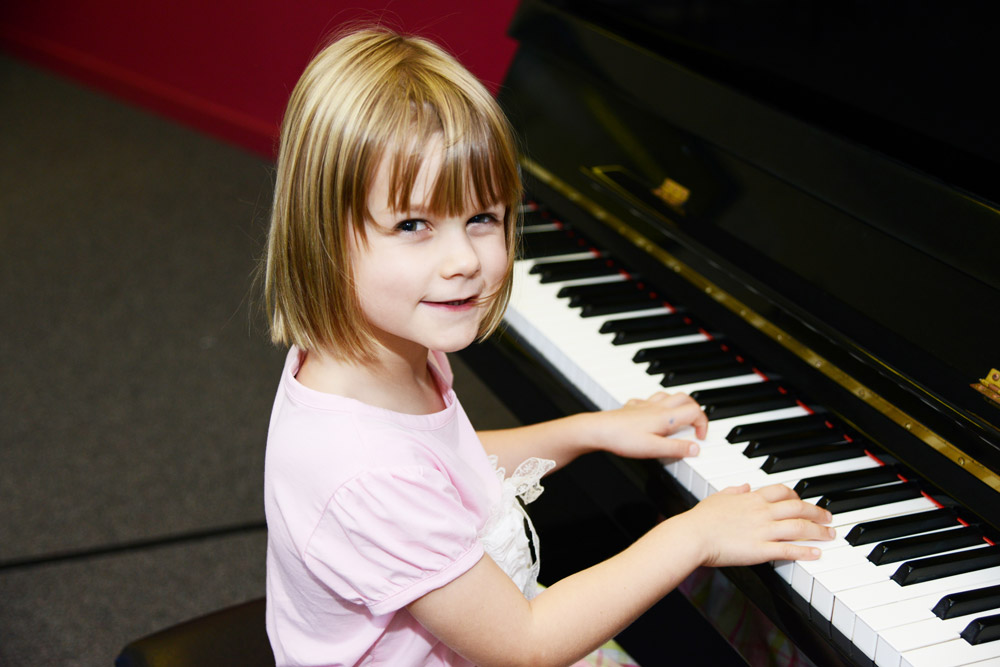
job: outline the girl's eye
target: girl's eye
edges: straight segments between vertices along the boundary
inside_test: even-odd
[[[399,231],[412,233],[415,232],[422,231],[427,228],[427,224],[424,220],[412,219],[410,220],[404,220],[396,225],[396,229]]]
[[[476,215],[469,219],[469,223],[494,223],[499,222],[499,218],[495,214],[489,213],[482,213]]]

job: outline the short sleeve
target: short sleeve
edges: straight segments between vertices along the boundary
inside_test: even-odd
[[[344,599],[366,606],[375,614],[389,613],[452,581],[472,567],[484,554],[478,538],[478,522],[475,515],[463,506],[457,490],[440,471],[427,467],[409,467],[366,471],[340,487],[332,497],[305,549],[305,562],[311,573]]]

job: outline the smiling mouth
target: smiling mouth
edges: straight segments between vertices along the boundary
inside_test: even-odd
[[[452,307],[459,307],[473,305],[478,301],[478,296],[472,296],[464,299],[449,301],[437,301],[427,302],[433,305]]]

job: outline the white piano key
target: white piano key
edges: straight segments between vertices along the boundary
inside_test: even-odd
[[[557,283],[541,283],[539,277],[529,273],[531,262],[518,262],[514,268],[514,289],[506,317],[507,323],[601,409],[617,407],[632,397],[644,398],[659,391],[671,393],[694,391],[763,381],[762,377],[752,372],[739,376],[693,383],[675,387],[663,387],[660,383],[661,375],[646,374],[647,363],[638,364],[631,360],[639,349],[667,345],[678,345],[709,340],[704,334],[653,340],[616,346],[611,343],[613,335],[600,333],[599,329],[604,321],[670,313],[670,309],[659,307],[604,317],[582,318],[579,309],[568,307],[568,300],[558,298],[557,293],[563,286],[606,281],[610,279],[582,279]]]
[[[882,464],[867,456],[863,456],[850,459],[797,469],[772,473],[766,473],[758,468],[745,474],[728,475],[707,480],[711,489],[717,490],[746,482],[750,484],[752,490],[774,484],[783,484],[793,488],[801,479],[823,475],[857,471],[877,467]],[[818,502],[819,496],[810,499]]]
[[[1000,581],[1000,567],[901,588],[887,578],[899,565],[875,566],[867,561],[854,562],[860,553],[863,559],[872,546],[852,547],[842,539],[853,525],[864,521],[934,508],[929,500],[922,498],[835,515],[833,523],[839,535],[834,541],[811,543],[824,551],[821,560],[774,564],[806,599],[813,595],[812,585],[818,582],[822,606],[831,610],[823,615],[856,641],[865,655],[893,664],[939,664],[936,653],[916,648],[917,643],[948,638],[954,621],[937,627],[929,609],[943,594]],[[643,398],[658,391],[676,393],[765,381],[756,373],[675,387],[661,387],[661,375],[646,374],[647,363],[632,362],[637,350],[668,345],[683,345],[710,339],[703,334],[690,335],[612,346],[613,335],[598,331],[605,321],[671,312],[666,306],[587,319],[580,316],[580,308],[569,308],[568,300],[556,297],[562,286],[626,280],[622,274],[542,284],[537,276],[529,273],[531,265],[541,262],[591,258],[597,253],[587,252],[516,262],[515,285],[507,322],[600,409],[614,409],[632,397]],[[730,445],[724,438],[733,426],[809,414],[799,406],[711,422],[699,457],[663,462],[669,472],[697,498],[747,480],[754,489],[776,482],[794,486],[801,478],[873,467],[880,464],[866,456],[794,471],[767,474],[759,469],[766,456],[751,460],[742,455],[743,445]],[[980,650],[967,659],[991,660],[998,656]],[[693,439],[693,429],[684,429],[675,436]]]
[[[970,644],[963,639],[956,639],[902,653],[901,667],[957,667],[982,663],[991,664],[1000,664],[1000,640],[977,645]]]
[[[853,634],[850,638],[868,657],[874,659],[878,637],[891,628],[906,626],[929,620],[941,620],[931,611],[943,596],[977,589],[987,585],[994,585],[1000,582],[999,578],[989,583],[963,586],[941,592],[933,593],[918,597],[880,605],[857,611]],[[976,618],[978,614],[971,614],[965,619]]]
[[[591,259],[598,255],[593,252],[588,250],[584,250],[576,253],[568,253],[559,255],[545,256],[528,259],[520,259],[515,261],[515,269],[519,268],[523,273],[528,274],[533,264]],[[547,231],[552,231],[558,227],[554,226],[548,229],[540,228],[535,228],[531,233]],[[536,276],[532,275],[533,279]]]
[[[890,577],[898,568],[898,564],[876,566],[870,563],[860,564],[831,572],[823,573],[813,578],[811,596],[809,601],[814,610],[823,618],[827,620],[833,620],[833,609],[835,596],[843,591],[851,589],[862,588],[886,581],[890,581]]]
[[[996,609],[944,620],[935,617],[912,623],[886,629],[878,637],[875,661],[879,667],[898,667],[904,652],[961,638],[960,634],[970,622],[979,617],[1000,612]]]
[[[853,458],[810,466],[780,473],[766,473],[759,469],[765,459],[746,459],[748,464],[745,470],[722,470],[710,467],[698,468],[691,473],[693,478],[696,474],[700,479],[692,482],[694,488],[703,489],[706,495],[733,485],[734,480],[744,480],[736,483],[750,482],[752,488],[779,483],[791,486],[800,479],[816,476],[865,469],[879,464],[869,457],[861,456]],[[794,476],[786,475],[795,472]]]
[[[828,548],[823,550],[821,558],[815,561],[799,561],[793,562],[790,582],[793,589],[807,601],[811,599],[813,582],[816,576],[827,571],[845,568],[859,562],[853,547],[844,542],[842,548]]]
[[[874,659],[879,635],[887,629],[936,618],[932,611],[933,607],[942,596],[941,594],[931,594],[923,596],[857,611],[853,632],[848,638],[869,658]]]
[[[822,577],[831,571],[859,564],[873,565],[867,557],[878,544],[874,543],[853,546],[844,541],[833,540],[834,544],[842,544],[845,548],[834,548],[827,543],[819,542],[799,542],[809,546],[816,546],[822,549],[827,545],[822,558],[816,561],[800,561],[793,564],[792,587],[807,600],[811,598],[813,580],[817,577]],[[846,535],[856,524],[837,526],[838,535]],[[915,533],[905,537],[942,532],[948,529],[937,530]],[[847,637],[851,637],[849,628],[841,628]],[[903,561],[885,565],[899,566]]]
[[[820,573],[814,578],[811,604],[832,621],[833,625],[847,637],[852,636],[856,619],[857,607],[834,606],[835,599],[848,595],[848,590],[865,589],[887,582],[898,588],[910,588],[916,585],[902,586],[889,579],[903,562],[892,563],[876,566],[866,561],[842,570]],[[983,544],[970,547],[943,551],[935,555],[965,551],[980,548]],[[831,615],[827,616],[827,610]]]
[[[933,595],[940,597],[950,592],[992,585],[1000,581],[1000,567],[989,568],[906,586],[902,586],[891,580],[879,582],[870,586],[843,591],[834,601],[834,625],[839,628],[846,628],[845,636],[852,636],[857,615],[865,610],[880,606]]]
[[[867,521],[920,511],[935,507],[930,501],[924,498],[917,498],[853,511],[834,514],[830,525],[836,529]],[[777,561],[772,564],[776,572],[786,581],[791,583],[794,575],[794,561]],[[825,619],[830,620],[830,616],[826,614]]]

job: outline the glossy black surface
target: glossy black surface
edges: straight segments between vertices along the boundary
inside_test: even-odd
[[[1000,608],[1000,586],[990,586],[959,593],[950,594],[942,598],[933,608],[933,612],[941,619],[947,619],[985,611],[992,609]]]
[[[523,43],[501,95],[532,159],[630,224],[778,324],[816,346],[831,345],[828,358],[837,362],[847,359],[900,388],[914,405],[938,411],[942,424],[958,424],[967,433],[969,454],[997,465],[1000,411],[968,387],[998,363],[994,334],[1000,327],[1000,274],[993,249],[1000,243],[1000,216],[988,202],[879,154],[876,150],[839,136],[695,71],[689,61],[681,65],[590,23],[541,3],[525,3],[511,31]],[[691,197],[679,212],[657,201],[648,191],[668,177],[691,189]],[[636,265],[641,274],[652,280],[655,270]],[[577,223],[571,203],[562,214]]]
[[[995,493],[840,385],[836,384],[593,217],[579,194],[611,213],[866,386],[991,469],[1000,471],[1000,411],[968,386],[1000,363],[994,339],[1000,328],[1000,280],[995,248],[1000,246],[1000,218],[994,206],[997,179],[980,166],[988,156],[962,160],[966,151],[912,141],[914,126],[900,128],[889,113],[871,123],[872,109],[854,111],[794,94],[730,58],[665,43],[664,25],[634,17],[678,9],[673,3],[598,2],[524,2],[510,32],[522,43],[499,97],[523,138],[526,155],[568,187],[569,192],[525,171],[529,191],[590,242],[581,246],[550,237],[560,253],[595,248],[650,290],[672,295],[701,328],[723,337],[772,379],[764,395],[701,395],[712,418],[757,411],[765,401],[792,405],[799,397],[820,414],[786,425],[749,427],[729,439],[741,442],[792,432],[806,425],[852,436],[892,466],[873,483],[916,480],[927,495],[964,510],[943,509],[904,525],[874,522],[858,530],[860,542],[880,542],[917,531],[960,526],[957,514],[1000,526],[1000,504]],[[512,378],[504,397],[527,422],[546,405],[557,414],[591,406],[515,337],[504,336],[498,344],[471,352],[486,375]],[[819,665],[846,664],[855,652],[835,630],[808,621],[808,610],[768,568],[736,568],[726,574]],[[678,512],[693,501],[659,466],[613,461],[662,514]],[[691,190],[689,200],[669,207],[650,192],[667,177]],[[751,4],[683,3],[683,25],[724,5],[734,12],[753,11]],[[847,478],[814,480],[823,493],[841,495],[873,482]],[[750,41],[769,33],[752,28],[740,37]],[[769,2],[766,13],[799,5]],[[608,512],[619,524],[627,514],[611,507]],[[552,214],[531,214],[532,222],[551,220]]]

